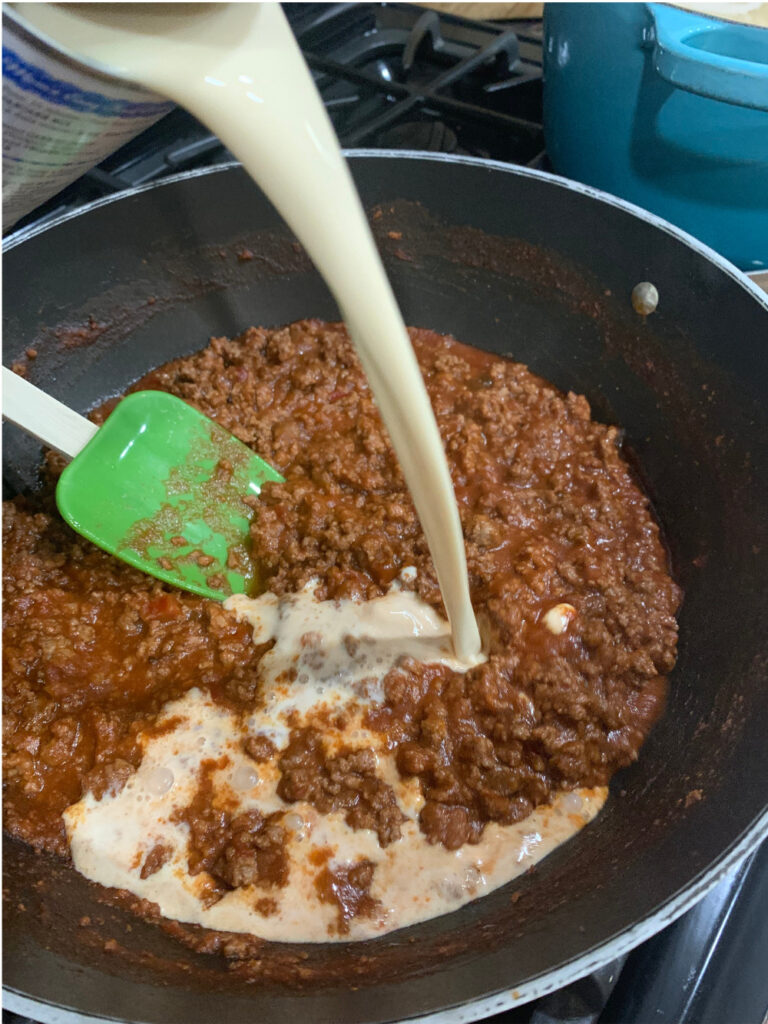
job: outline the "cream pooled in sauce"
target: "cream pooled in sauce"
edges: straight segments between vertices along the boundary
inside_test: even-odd
[[[144,759],[118,795],[86,796],[64,813],[73,861],[80,872],[102,885],[124,889],[157,904],[166,917],[219,930],[248,933],[274,940],[315,942],[370,938],[449,912],[515,878],[595,817],[607,794],[603,788],[557,794],[551,805],[539,807],[523,821],[507,826],[488,823],[480,842],[452,851],[428,844],[417,823],[423,800],[416,780],[400,778],[383,736],[365,727],[365,711],[380,700],[382,677],[405,656],[454,666],[447,625],[419,598],[396,587],[380,599],[359,605],[352,601],[316,602],[311,587],[282,600],[272,595],[229,598],[228,607],[253,626],[256,642],[276,641],[262,663],[265,704],[242,718],[197,689],[165,707],[158,725],[173,724],[141,738]],[[292,729],[309,724],[322,711],[345,712],[345,727],[324,726],[325,749],[374,749],[377,775],[392,788],[404,819],[401,837],[383,849],[372,829],[351,829],[340,810],[323,815],[305,801],[285,803],[276,792],[280,774],[277,761]],[[288,882],[283,888],[255,883],[232,889],[211,905],[209,897],[212,879],[204,872],[191,876],[187,865],[189,828],[174,815],[191,803],[197,789],[201,759],[219,763],[213,777],[213,802],[235,814],[257,809],[265,816],[278,813],[287,837]],[[323,896],[323,871],[344,872],[362,861],[373,865],[368,911],[345,920]],[[246,736],[267,736],[278,751],[269,760],[256,763],[242,749]],[[148,854],[159,844],[170,851],[167,861],[154,873],[141,877]]]

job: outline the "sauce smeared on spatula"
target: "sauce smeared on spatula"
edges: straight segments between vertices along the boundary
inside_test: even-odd
[[[407,332],[382,266],[358,196],[326,112],[278,3],[116,4],[20,4],[14,5],[29,22],[73,53],[175,100],[202,120],[240,160],[303,243],[336,298],[386,424],[428,542],[451,627],[455,654],[468,666],[480,660],[481,641],[469,594],[465,549],[452,484],[437,425]]]

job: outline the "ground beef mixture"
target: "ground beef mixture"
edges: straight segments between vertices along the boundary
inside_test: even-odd
[[[286,749],[282,752],[278,763],[282,774],[277,789],[278,795],[287,802],[308,801],[322,813],[342,809],[346,810],[345,821],[354,829],[369,828],[377,833],[380,845],[384,847],[400,838],[403,815],[398,806],[392,788],[375,775],[376,757],[371,749],[347,750],[330,758],[325,752],[321,731],[311,727],[293,731]]]
[[[371,916],[377,908],[377,902],[371,896],[369,892],[376,866],[368,860],[362,860],[350,866],[343,866],[332,869],[326,865],[317,875],[316,886],[321,902],[333,905],[337,913],[336,927],[339,934],[346,934],[349,930],[349,921],[353,918]]]
[[[649,506],[620,453],[620,431],[592,422],[585,398],[560,393],[523,367],[424,330],[410,332],[447,450],[466,542],[471,595],[489,645],[489,661],[461,677],[440,666],[399,665],[385,680],[386,702],[369,714],[368,726],[386,733],[401,775],[419,779],[425,799],[419,822],[429,841],[454,849],[481,836],[486,822],[516,822],[559,788],[601,784],[633,759],[663,705],[666,675],[674,665],[679,598]],[[196,685],[240,710],[259,700],[258,661],[266,648],[254,645],[249,628],[214,603],[165,587],[94,548],[67,529],[46,496],[7,503],[4,517],[5,827],[28,842],[67,855],[60,813],[90,788],[98,795],[120,788],[137,764],[137,733],[152,726],[162,704]],[[252,528],[252,555],[266,588],[283,595],[319,577],[319,599],[381,595],[407,565],[419,570],[414,585],[423,599],[442,607],[432,563],[412,503],[354,351],[341,325],[306,320],[278,330],[252,328],[235,340],[214,339],[204,351],[154,370],[134,387],[166,390],[185,399],[249,445],[283,474],[285,483],[264,486]],[[296,730],[281,758],[280,793],[286,801],[309,800],[321,810],[343,809],[352,828],[374,828],[383,847],[398,839],[401,818],[390,789],[374,777],[372,753],[342,751],[329,759],[313,730]],[[190,828],[190,868],[208,871],[220,891],[255,879],[284,882],[280,823],[213,807],[203,773],[198,797],[184,813]],[[370,881],[364,864],[346,879],[326,879],[328,897],[342,907],[364,907]],[[564,603],[570,606],[568,629],[552,632],[547,613]],[[141,871],[159,870],[161,850],[149,854]],[[256,761],[273,753],[255,740],[249,752]]]
[[[168,845],[160,843],[156,843],[149,852],[143,862],[140,873],[141,879],[145,879],[159,871],[170,858],[172,854],[172,848]]]
[[[190,804],[176,815],[176,819],[189,827],[188,868],[192,876],[205,871],[210,877],[209,901],[214,902],[228,890],[254,884],[283,887],[288,879],[288,866],[285,850],[286,833],[280,823],[283,814],[277,813],[265,817],[258,809],[236,814],[214,790],[214,773],[227,765],[207,758],[200,764],[198,788]]]

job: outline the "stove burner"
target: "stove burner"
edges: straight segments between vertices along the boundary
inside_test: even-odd
[[[459,148],[456,132],[441,121],[405,121],[383,132],[379,139],[381,146],[385,148],[413,150],[414,149],[433,152],[456,153],[465,154],[466,150]]]

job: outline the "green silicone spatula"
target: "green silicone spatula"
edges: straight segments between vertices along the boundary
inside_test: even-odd
[[[235,437],[183,401],[162,391],[138,391],[122,400],[100,428],[7,369],[3,368],[3,416],[57,451],[72,458],[59,479],[55,496],[60,513],[73,529],[103,549],[143,571],[173,585],[219,601],[235,593],[255,593],[259,585],[249,553],[249,525],[254,514],[253,503],[265,481],[283,482],[282,476]]]

